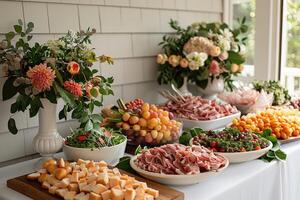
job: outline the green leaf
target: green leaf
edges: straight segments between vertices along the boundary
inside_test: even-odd
[[[96,88],[92,88],[90,91],[91,95],[96,98],[98,95],[98,90]]]
[[[263,132],[262,136],[265,138],[266,138],[271,135],[272,131],[271,129],[265,129]]]
[[[85,131],[89,131],[93,129],[93,124],[91,120],[88,120],[84,128],[85,128]]]
[[[103,105],[100,101],[95,100],[94,103],[95,105],[99,107]]]
[[[22,31],[22,26],[18,25],[14,25],[14,30],[18,33],[20,34]]]
[[[29,22],[27,25],[27,26],[29,29],[33,29],[34,27],[34,23],[33,22]]]
[[[136,172],[132,169],[130,165],[130,161],[131,157],[129,156],[125,156],[121,158],[120,157],[119,163],[115,166],[118,168],[133,174],[136,174]]]
[[[16,127],[16,124],[14,119],[12,118],[11,117],[8,121],[8,127],[9,131],[13,134],[17,134],[18,130]]]
[[[286,160],[287,156],[282,150],[278,150],[276,151],[275,152],[275,157],[279,160]]]
[[[189,142],[192,137],[192,134],[191,136],[190,132],[185,132],[180,136],[179,141],[180,144],[189,145]]]
[[[142,151],[142,147],[139,145],[135,150],[135,155],[137,155],[141,153]]]
[[[45,93],[46,97],[51,103],[56,104],[57,103],[57,99],[54,89],[49,90],[51,91],[46,91]]]
[[[245,62],[245,58],[241,55],[238,53],[231,51],[229,51],[229,57],[228,59],[233,63],[238,64],[238,65],[243,63]]]
[[[2,93],[3,100],[7,100],[11,98],[17,94],[17,90],[13,85],[14,80],[15,82],[15,77],[9,77],[5,82],[3,86],[3,90]]]
[[[89,103],[89,111],[92,113],[94,109],[94,105],[91,101],[91,103]]]
[[[102,121],[103,119],[103,117],[99,114],[92,114],[91,116],[91,120],[92,119],[94,123],[98,123]]]
[[[68,92],[62,88],[57,84],[54,81],[54,87],[55,87],[57,91],[65,102],[65,103],[69,104],[73,109],[76,105],[75,100],[73,95]]]
[[[60,120],[64,118],[66,121],[66,116],[64,111],[66,110],[62,109],[59,113],[59,118]]]
[[[80,120],[81,123],[84,123],[88,121],[89,120],[89,116],[87,112],[84,112],[81,117]]]
[[[30,103],[30,107],[29,111],[30,117],[33,117],[38,113],[39,109],[43,107],[42,103],[41,102],[39,97],[35,97]]]
[[[268,151],[266,155],[268,158],[273,158],[274,159],[275,158],[275,154],[274,151]]]
[[[7,41],[11,41],[15,36],[15,33],[12,31],[7,33],[6,32],[5,37]]]
[[[12,104],[10,109],[10,113],[16,113],[19,109],[19,104],[20,103],[16,102]]]

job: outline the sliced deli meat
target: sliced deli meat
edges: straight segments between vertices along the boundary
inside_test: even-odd
[[[200,146],[186,146],[179,144],[168,144],[160,147],[153,148],[145,150],[139,155],[135,161],[135,164],[140,168],[146,171],[157,173],[168,174],[180,175],[197,174],[204,172],[211,171],[216,171],[226,165],[226,160],[221,156],[215,154],[207,148]]]
[[[234,114],[238,112],[237,108],[226,103],[222,104],[218,103],[214,100],[212,100],[204,99],[199,96],[184,96],[184,100],[179,98],[175,101],[169,101],[162,105],[161,108],[168,111],[173,113],[175,117],[179,118],[183,118],[193,120],[209,120],[216,119]]]

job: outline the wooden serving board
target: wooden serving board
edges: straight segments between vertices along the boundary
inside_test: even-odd
[[[8,187],[29,197],[35,200],[40,200],[44,199],[51,200],[60,200],[63,199],[59,197],[54,195],[51,195],[47,190],[43,189],[38,181],[33,181],[27,180],[26,175],[24,175],[8,180],[7,183],[7,187]],[[137,180],[141,181],[146,182],[148,186],[154,189],[159,190],[159,194],[158,200],[182,200],[184,199],[184,195],[183,193],[164,185],[144,179],[144,178],[131,174],[122,170],[120,170],[122,174],[124,173],[136,178]]]

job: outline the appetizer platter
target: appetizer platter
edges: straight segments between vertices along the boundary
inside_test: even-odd
[[[174,117],[178,120],[183,122],[185,128],[192,128],[197,127],[201,128],[205,130],[212,130],[219,129],[224,127],[231,122],[234,118],[239,118],[241,114],[236,107],[229,105],[231,104],[218,103],[214,100],[203,99],[199,96],[184,96],[182,97],[177,97],[170,100],[164,104],[159,107],[163,109],[173,113]]]
[[[127,136],[128,144],[139,146],[137,145],[143,145],[154,146],[163,144],[176,142],[180,136],[182,131],[182,123],[173,119],[173,115],[172,113],[159,108],[156,105],[147,103],[140,99],[136,99],[125,104],[120,100],[118,100],[118,106],[114,106],[110,108],[102,110],[102,113],[105,118],[103,126],[110,127],[117,129],[121,129],[122,133]]]
[[[228,167],[229,162],[227,158],[221,155],[216,154],[212,151],[204,147],[199,146],[195,146],[191,147],[179,144],[167,144],[162,146],[144,150],[138,155],[131,158],[130,163],[131,167],[138,173],[148,179],[153,180],[160,183],[171,185],[188,185],[197,183],[206,179],[212,176],[219,174]]]
[[[43,163],[43,167],[36,172],[23,176],[8,180],[7,182],[7,186],[34,199],[41,199],[56,200],[60,199],[71,200],[121,200],[125,199],[132,200],[151,200],[158,199],[171,200],[184,199],[183,193],[167,187],[124,172],[116,168],[110,168],[104,161],[96,162],[88,160],[82,160],[80,159],[76,162],[69,162],[62,159],[56,160],[49,160]]]
[[[240,132],[238,129],[228,128],[221,131],[198,131],[197,135],[192,138],[189,143],[191,145],[199,145],[204,146],[219,154],[224,156],[229,159],[229,163],[237,163],[244,162],[256,159],[262,156],[268,152],[273,146],[271,142],[257,134],[251,133],[250,132],[244,133]]]

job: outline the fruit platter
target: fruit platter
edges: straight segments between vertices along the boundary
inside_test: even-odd
[[[172,143],[178,141],[182,131],[182,123],[173,119],[174,118],[172,113],[157,107],[156,105],[147,103],[140,99],[136,99],[125,104],[124,104],[122,100],[117,100],[118,106],[107,108],[102,110],[102,115],[105,117],[103,126],[111,127],[115,129],[120,129],[123,134],[127,136],[128,144],[135,145],[143,145],[154,146],[168,143]]]
[[[200,146],[195,146],[191,147],[179,144],[167,144],[162,146],[149,149],[144,149],[141,153],[131,158],[130,163],[131,167],[138,173],[148,179],[153,180],[160,183],[171,185],[188,185],[197,183],[220,173],[228,167],[229,163],[228,159],[221,155],[216,154],[212,151],[204,147]]]
[[[203,131],[198,129],[197,135],[192,138],[189,143],[191,145],[200,145],[206,147],[215,152],[228,158],[230,163],[237,163],[244,162],[256,159],[267,153],[271,149],[273,144],[268,140],[257,134],[249,132],[244,133],[239,131],[238,129],[228,128],[221,131]]]
[[[260,111],[254,114],[250,114],[243,116],[239,119],[233,119],[231,126],[238,129],[243,132],[252,131],[256,132],[261,133],[266,129],[270,129],[272,131],[271,135],[275,137],[281,141],[281,143],[287,143],[285,142],[295,141],[295,139],[299,138],[300,130],[300,111],[297,109],[293,109],[285,107],[273,107]]]
[[[213,130],[223,128],[228,124],[234,119],[240,117],[241,113],[237,109],[237,108],[226,103],[218,103],[214,100],[203,99],[199,96],[185,96],[181,97],[177,97],[172,100],[167,101],[167,102],[159,107],[173,113],[174,117],[178,120],[183,122],[184,128],[192,128],[197,127],[201,128],[205,130]]]

